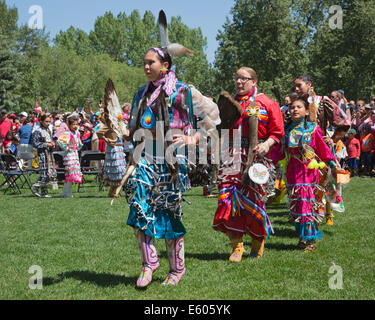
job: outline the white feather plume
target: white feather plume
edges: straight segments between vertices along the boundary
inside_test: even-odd
[[[159,19],[158,17],[160,35],[161,37],[161,41],[162,47],[167,47],[169,44],[168,32],[168,28],[167,19],[165,14],[163,10],[162,9],[159,13]]]
[[[168,34],[168,27],[167,20],[165,12],[162,9],[159,13],[159,16],[158,21],[162,47],[164,48],[166,47],[170,56],[172,57],[177,56],[177,57],[188,56],[193,56],[194,52],[180,44],[176,43],[172,43],[172,45],[169,41]]]
[[[171,43],[173,44],[169,44],[167,47],[168,52],[171,57],[178,56],[178,57],[187,56],[193,56],[194,54],[194,52],[180,44],[176,43]]]

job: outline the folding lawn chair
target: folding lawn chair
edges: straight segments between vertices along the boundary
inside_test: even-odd
[[[0,156],[0,172],[3,172],[4,171],[6,166],[5,165],[2,160]],[[3,187],[3,186],[7,185],[7,183],[5,179],[4,180],[0,185],[0,191]]]
[[[64,181],[65,179],[65,175],[64,156],[64,152],[60,151],[56,151],[58,152],[53,152],[54,160],[55,160],[56,168],[57,180],[60,181]]]
[[[103,178],[103,165],[105,158],[105,153],[98,151],[83,151],[81,154],[80,162],[81,166],[82,178],[82,186],[85,190],[86,191],[84,184],[86,181],[84,176],[87,175],[95,175],[95,181],[99,183],[99,191],[103,191],[104,187]],[[98,169],[98,167],[90,166],[91,161],[100,161],[100,165]],[[78,187],[78,193],[81,187],[81,184],[79,184]]]
[[[23,168],[27,167],[27,168],[30,174],[33,170],[32,166],[32,162],[35,157],[32,146],[27,144],[20,144],[18,148],[18,151],[17,158],[21,159],[22,161]]]
[[[26,184],[30,190],[32,185],[30,178],[30,173],[22,168],[19,163],[17,158],[13,155],[9,154],[1,154],[0,157],[2,164],[2,168],[1,172],[6,181],[2,185],[7,187],[4,191],[4,195],[10,188],[16,193],[21,194],[21,190]]]

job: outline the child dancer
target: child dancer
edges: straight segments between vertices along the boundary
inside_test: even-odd
[[[64,156],[65,174],[65,181],[63,189],[61,196],[67,198],[72,198],[73,196],[71,192],[72,184],[75,183],[82,183],[82,175],[80,167],[79,157],[78,152],[82,147],[82,143],[80,137],[79,131],[77,130],[79,126],[79,119],[75,116],[71,116],[66,120],[70,131],[66,131],[59,136],[57,143],[61,149],[65,152]]]
[[[120,187],[122,179],[125,173],[127,166],[126,160],[126,156],[124,152],[124,141],[123,137],[118,137],[116,133],[113,129],[113,126],[108,119],[107,113],[104,114],[105,125],[98,130],[96,134],[98,138],[103,140],[106,144],[105,153],[104,176],[104,180],[106,185],[110,187],[108,194],[108,197],[112,198],[114,197],[118,197],[118,192],[117,191]]]
[[[326,164],[327,162],[333,171],[337,169],[335,158],[326,144],[323,139],[320,128],[317,124],[307,121],[309,110],[309,104],[304,100],[299,98],[290,105],[291,123],[287,126],[284,141],[283,150],[287,160],[287,187],[289,198],[290,214],[294,221],[296,231],[300,239],[299,246],[305,252],[317,250],[316,240],[321,239],[322,235],[318,229],[318,225],[325,216],[318,210],[321,205],[319,199],[316,195],[317,191],[322,191],[318,188],[319,180],[319,170],[327,170]]]
[[[56,177],[56,172],[53,166],[52,153],[52,149],[55,149],[55,144],[52,139],[52,133],[49,127],[51,120],[50,115],[45,113],[40,113],[39,120],[40,126],[35,127],[31,137],[31,142],[33,146],[37,151],[39,163],[40,176],[38,180],[32,187],[32,192],[38,197],[50,198],[51,196],[47,194],[47,189],[49,184],[54,177]],[[41,189],[41,193],[39,193],[38,187],[42,188]]]
[[[172,58],[167,48],[154,48],[147,50],[144,59],[144,72],[148,81],[147,85],[139,89],[134,98],[129,126],[131,134],[142,128],[151,134],[145,138],[145,150],[137,164],[131,156],[128,169],[127,175],[134,174],[130,176],[126,191],[129,195],[130,211],[127,224],[133,228],[141,254],[142,262],[142,270],[137,282],[137,287],[146,287],[152,280],[153,273],[159,266],[158,256],[155,245],[155,239],[165,239],[166,251],[170,268],[163,285],[176,285],[185,273],[184,237],[186,230],[182,222],[182,209],[181,200],[185,191],[190,187],[188,172],[188,159],[182,154],[174,165],[168,163],[168,158],[158,156],[156,151],[161,142],[155,139],[157,123],[162,124],[165,133],[172,129],[177,129],[181,132],[173,137],[173,143],[195,146],[198,142],[200,134],[204,134],[220,123],[217,105],[201,94],[198,90],[178,80],[172,69]],[[171,141],[166,140],[161,146],[164,150],[173,145]],[[200,132],[194,133],[184,129],[190,127],[195,128],[201,128]],[[204,120],[197,124],[194,120],[194,115],[199,116]],[[139,146],[135,143],[135,150]],[[147,145],[151,146],[149,152]]]

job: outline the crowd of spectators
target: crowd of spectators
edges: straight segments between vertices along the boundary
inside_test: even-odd
[[[373,97],[367,102],[363,100],[354,101],[346,99],[342,90],[332,91],[329,97],[342,111],[347,118],[351,126],[340,138],[343,143],[345,148],[344,152],[345,156],[341,160],[343,166],[349,169],[353,175],[375,176],[375,97]],[[10,113],[5,109],[1,109],[0,126],[0,139],[1,153],[5,153],[17,155],[20,148],[23,150],[32,150],[30,143],[31,136],[35,127],[39,125],[38,115],[44,112],[38,103],[35,108],[28,113],[24,111],[18,114]],[[78,108],[73,112],[62,113],[57,110],[50,114],[51,118],[51,122],[50,129],[56,141],[60,134],[68,129],[66,122],[68,117],[73,114],[78,115],[80,120],[79,130],[81,139],[83,144],[83,151],[88,150],[98,150],[105,153],[105,142],[97,137],[96,133],[103,125],[103,116],[104,108],[100,100],[95,111],[93,109],[90,101],[86,101],[86,108]],[[124,118],[126,122],[129,117],[131,104],[126,102],[123,106]],[[283,114],[287,114],[288,106],[291,102],[290,96],[286,96],[282,110]]]
[[[0,128],[0,139],[1,153],[11,154],[18,156],[20,151],[26,151],[32,152],[31,137],[33,131],[39,124],[38,116],[44,112],[38,103],[35,108],[29,112],[22,111],[17,115],[14,113],[10,113],[5,109],[1,109]],[[68,116],[75,115],[79,117],[79,127],[80,137],[83,144],[82,151],[91,150],[105,152],[105,142],[97,137],[96,133],[103,125],[103,115],[104,109],[101,101],[99,101],[95,112],[91,105],[91,101],[86,101],[86,108],[78,108],[73,112],[62,113],[58,110],[48,114],[51,119],[50,129],[52,133],[55,142],[61,134],[68,129],[67,124]],[[126,102],[123,106],[124,119],[126,123],[129,117],[131,104]]]

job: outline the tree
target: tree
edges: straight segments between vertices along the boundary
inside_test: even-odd
[[[228,19],[217,37],[219,41],[219,47],[216,53],[217,80],[220,86],[230,91],[235,90],[232,78],[237,69],[242,66],[252,67],[257,72],[261,89],[265,92],[279,101],[288,93],[292,84],[293,76],[303,71],[306,63],[306,57],[302,49],[306,31],[301,31],[299,26],[291,12],[293,1],[281,0],[237,0],[231,11],[232,21]]]
[[[121,16],[121,20],[125,27],[127,36],[127,40],[126,44],[125,51],[126,62],[131,66],[139,67],[143,67],[143,59],[146,52],[150,47],[160,46],[160,41],[159,30],[156,23],[156,19],[150,11],[146,11],[142,19],[140,15],[138,9],[131,12],[130,17],[127,17],[124,12]]]
[[[56,36],[52,44],[45,30],[34,30],[25,26],[17,27],[17,9],[8,9],[4,1],[0,0],[0,12],[5,24],[0,23],[0,31],[4,29],[7,35],[15,40],[3,47],[1,52],[9,54],[7,64],[1,65],[2,71],[5,75],[1,85],[5,88],[5,82],[9,89],[2,90],[8,94],[12,93],[13,98],[6,101],[16,101],[22,105],[22,109],[31,108],[37,99],[45,109],[51,111],[55,109],[72,110],[79,106],[83,106],[87,97],[92,97],[98,100],[103,100],[103,92],[107,78],[113,78],[120,100],[130,102],[135,91],[146,82],[143,70],[143,58],[148,49],[161,44],[158,24],[155,17],[151,11],[146,11],[142,18],[136,9],[128,16],[124,13],[114,16],[111,12],[107,12],[102,16],[97,18],[93,30],[88,34],[80,29],[71,27],[65,31],[60,31]],[[206,40],[203,36],[201,29],[191,29],[182,22],[181,17],[172,17],[170,24],[170,41],[183,44],[194,51],[194,58],[175,58],[174,62],[177,75],[182,80],[194,84],[200,91],[212,93],[213,84],[212,69],[204,54]]]
[[[42,30],[36,29],[31,29],[26,25],[24,25],[19,28],[17,35],[16,50],[19,55],[19,62],[18,66],[19,76],[19,83],[17,92],[19,96],[19,102],[23,109],[33,107],[35,100],[34,93],[36,88],[34,79],[35,65],[34,61],[36,61],[40,58],[41,52],[43,48],[49,47],[49,35],[43,28]]]
[[[94,79],[89,84],[87,96],[91,96],[96,100],[103,100],[103,95],[106,82],[108,78],[112,78],[119,99],[121,103],[131,102],[136,91],[140,87],[145,84],[145,77],[141,68],[131,67],[123,63],[113,61],[109,55],[105,54],[91,56],[86,62],[88,67],[91,66],[89,76],[90,79]]]
[[[14,8],[8,8],[8,7],[5,0],[0,0],[0,33],[8,37],[13,38],[15,37],[18,30],[17,24],[18,18],[18,12],[17,8],[13,7]]]
[[[123,12],[114,17],[112,13],[106,13],[103,17],[99,17],[96,21],[95,26],[95,30],[90,33],[90,37],[96,53],[108,53],[115,61],[124,62],[128,65],[139,68],[143,67],[143,59],[146,52],[149,48],[161,45],[159,30],[157,20],[151,11],[146,11],[142,18],[138,10],[135,10],[128,16]],[[177,75],[183,80],[192,83],[200,89],[211,93],[213,86],[213,80],[212,69],[208,62],[204,53],[204,49],[207,44],[206,38],[204,38],[201,29],[191,29],[183,23],[181,17],[172,17],[169,26],[170,41],[180,43],[193,50],[195,54],[193,58],[175,58],[174,62]],[[67,47],[72,49],[73,45]]]
[[[214,81],[214,77],[211,66],[208,62],[204,50],[207,46],[207,40],[204,36],[200,28],[195,29],[191,29],[183,23],[181,17],[172,17],[171,21],[169,24],[170,42],[177,42],[194,51],[194,57],[177,57],[173,59],[177,76],[182,80],[195,86],[199,90],[205,93],[213,95],[215,94]]]
[[[103,17],[98,17],[95,23],[94,30],[95,31],[91,31],[89,37],[93,45],[95,52],[100,53],[106,53],[110,55],[115,61],[125,61],[124,55],[125,51],[125,45],[127,41],[127,35],[125,30],[125,26],[119,18],[115,18],[111,12],[106,12]]]
[[[31,58],[33,67],[32,73],[26,76],[32,80],[32,90],[27,91],[27,100],[31,102],[38,100],[44,109],[50,111],[57,109],[64,111],[72,111],[81,106],[84,106],[87,98],[91,97],[98,101],[103,99],[105,84],[107,79],[111,78],[115,85],[120,101],[127,102],[131,102],[133,95],[137,88],[143,85],[145,81],[142,69],[128,66],[124,63],[116,62],[107,54],[94,54],[83,57],[79,55],[73,50],[69,50],[61,46],[43,48],[39,57]]]
[[[81,56],[87,56],[94,53],[94,47],[90,39],[89,35],[82,30],[78,28],[77,29],[72,26],[67,30],[65,31],[61,31],[55,37],[54,41],[57,46],[61,46],[69,50],[74,51]]]
[[[375,30],[375,3],[362,0],[357,0],[353,1],[334,1],[343,9],[343,22],[342,29],[338,28],[334,29],[330,27],[328,18],[334,18],[326,13],[326,18],[318,28],[308,48],[309,58],[310,58],[309,69],[315,81],[318,90],[326,94],[334,90],[341,89],[345,89],[345,95],[350,99],[369,99],[375,92],[375,40],[374,36]]]
[[[19,104],[19,95],[17,94],[19,73],[17,67],[18,67],[19,59],[18,55],[15,51],[15,45],[13,40],[7,36],[3,35],[0,31],[0,107],[5,108],[10,111],[18,112]]]
[[[84,59],[72,51],[59,47],[48,47],[41,50],[41,56],[32,61],[35,66],[32,76],[35,85],[32,99],[38,100],[43,108],[50,111],[63,108],[73,110],[82,103],[80,100],[85,98],[83,96],[87,94],[87,90],[89,78],[88,76],[89,70],[84,63]]]

